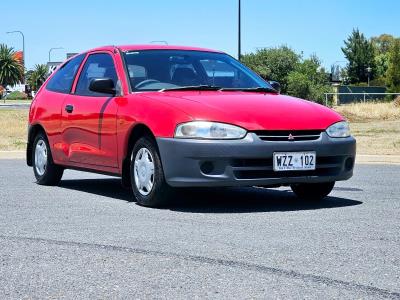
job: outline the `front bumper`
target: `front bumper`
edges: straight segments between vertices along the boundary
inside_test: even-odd
[[[311,183],[336,181],[349,179],[353,175],[356,147],[356,142],[353,137],[343,138],[330,138],[324,131],[317,140],[307,141],[263,141],[255,133],[248,133],[244,139],[238,140],[197,140],[191,139],[157,138],[157,142],[161,157],[165,178],[168,184],[175,187],[224,186],[274,186],[287,185],[295,183]],[[317,156],[316,170],[310,171],[297,171],[277,172],[273,171],[273,162],[272,158],[274,152],[290,152],[292,151],[315,151]]]

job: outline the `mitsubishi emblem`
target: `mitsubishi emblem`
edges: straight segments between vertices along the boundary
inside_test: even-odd
[[[289,133],[288,140],[293,141],[294,139],[293,135],[291,134],[290,135]]]

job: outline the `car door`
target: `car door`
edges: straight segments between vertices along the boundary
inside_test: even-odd
[[[38,108],[36,114],[40,116],[41,121],[41,125],[45,128],[52,151],[52,156],[54,161],[60,163],[65,163],[65,155],[62,147],[61,128],[62,110],[61,108],[65,99],[71,91],[75,77],[81,64],[85,58],[85,54],[81,54],[76,56],[62,65],[60,67],[51,77],[46,84],[41,90],[40,93],[46,93],[45,98],[47,99],[44,106]]]
[[[72,163],[78,163],[81,167],[100,166],[118,168],[117,149],[116,120],[117,108],[114,95],[100,93],[89,90],[89,85],[91,80],[97,78],[111,78],[117,87],[118,79],[112,52],[95,52],[88,55],[81,70],[74,89],[72,93],[65,98],[63,106],[62,116],[62,137],[66,151],[68,156],[67,160]]]

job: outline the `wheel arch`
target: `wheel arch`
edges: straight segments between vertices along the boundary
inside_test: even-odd
[[[33,165],[32,160],[32,156],[33,146],[34,140],[36,136],[39,132],[43,132],[46,136],[47,138],[47,135],[45,131],[43,126],[41,124],[37,123],[38,124],[29,125],[28,132],[27,144],[26,157],[26,161],[28,166],[32,166]]]
[[[130,155],[135,144],[138,139],[144,136],[148,136],[153,138],[158,151],[158,145],[157,145],[155,136],[149,126],[145,124],[141,123],[136,123],[131,129],[126,143],[124,147],[125,147],[126,152],[124,152],[124,156],[122,162],[122,182],[125,187],[130,187],[130,163],[131,159]]]

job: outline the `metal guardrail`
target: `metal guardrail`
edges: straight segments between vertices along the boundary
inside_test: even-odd
[[[367,97],[367,96],[374,95],[400,95],[400,93],[375,93],[361,92],[357,93],[345,92],[336,92],[338,93],[333,92],[331,93],[324,93],[325,97],[325,105],[328,106],[328,96],[331,95],[363,95],[363,101],[365,104]],[[340,105],[340,101],[339,100],[337,104]]]

